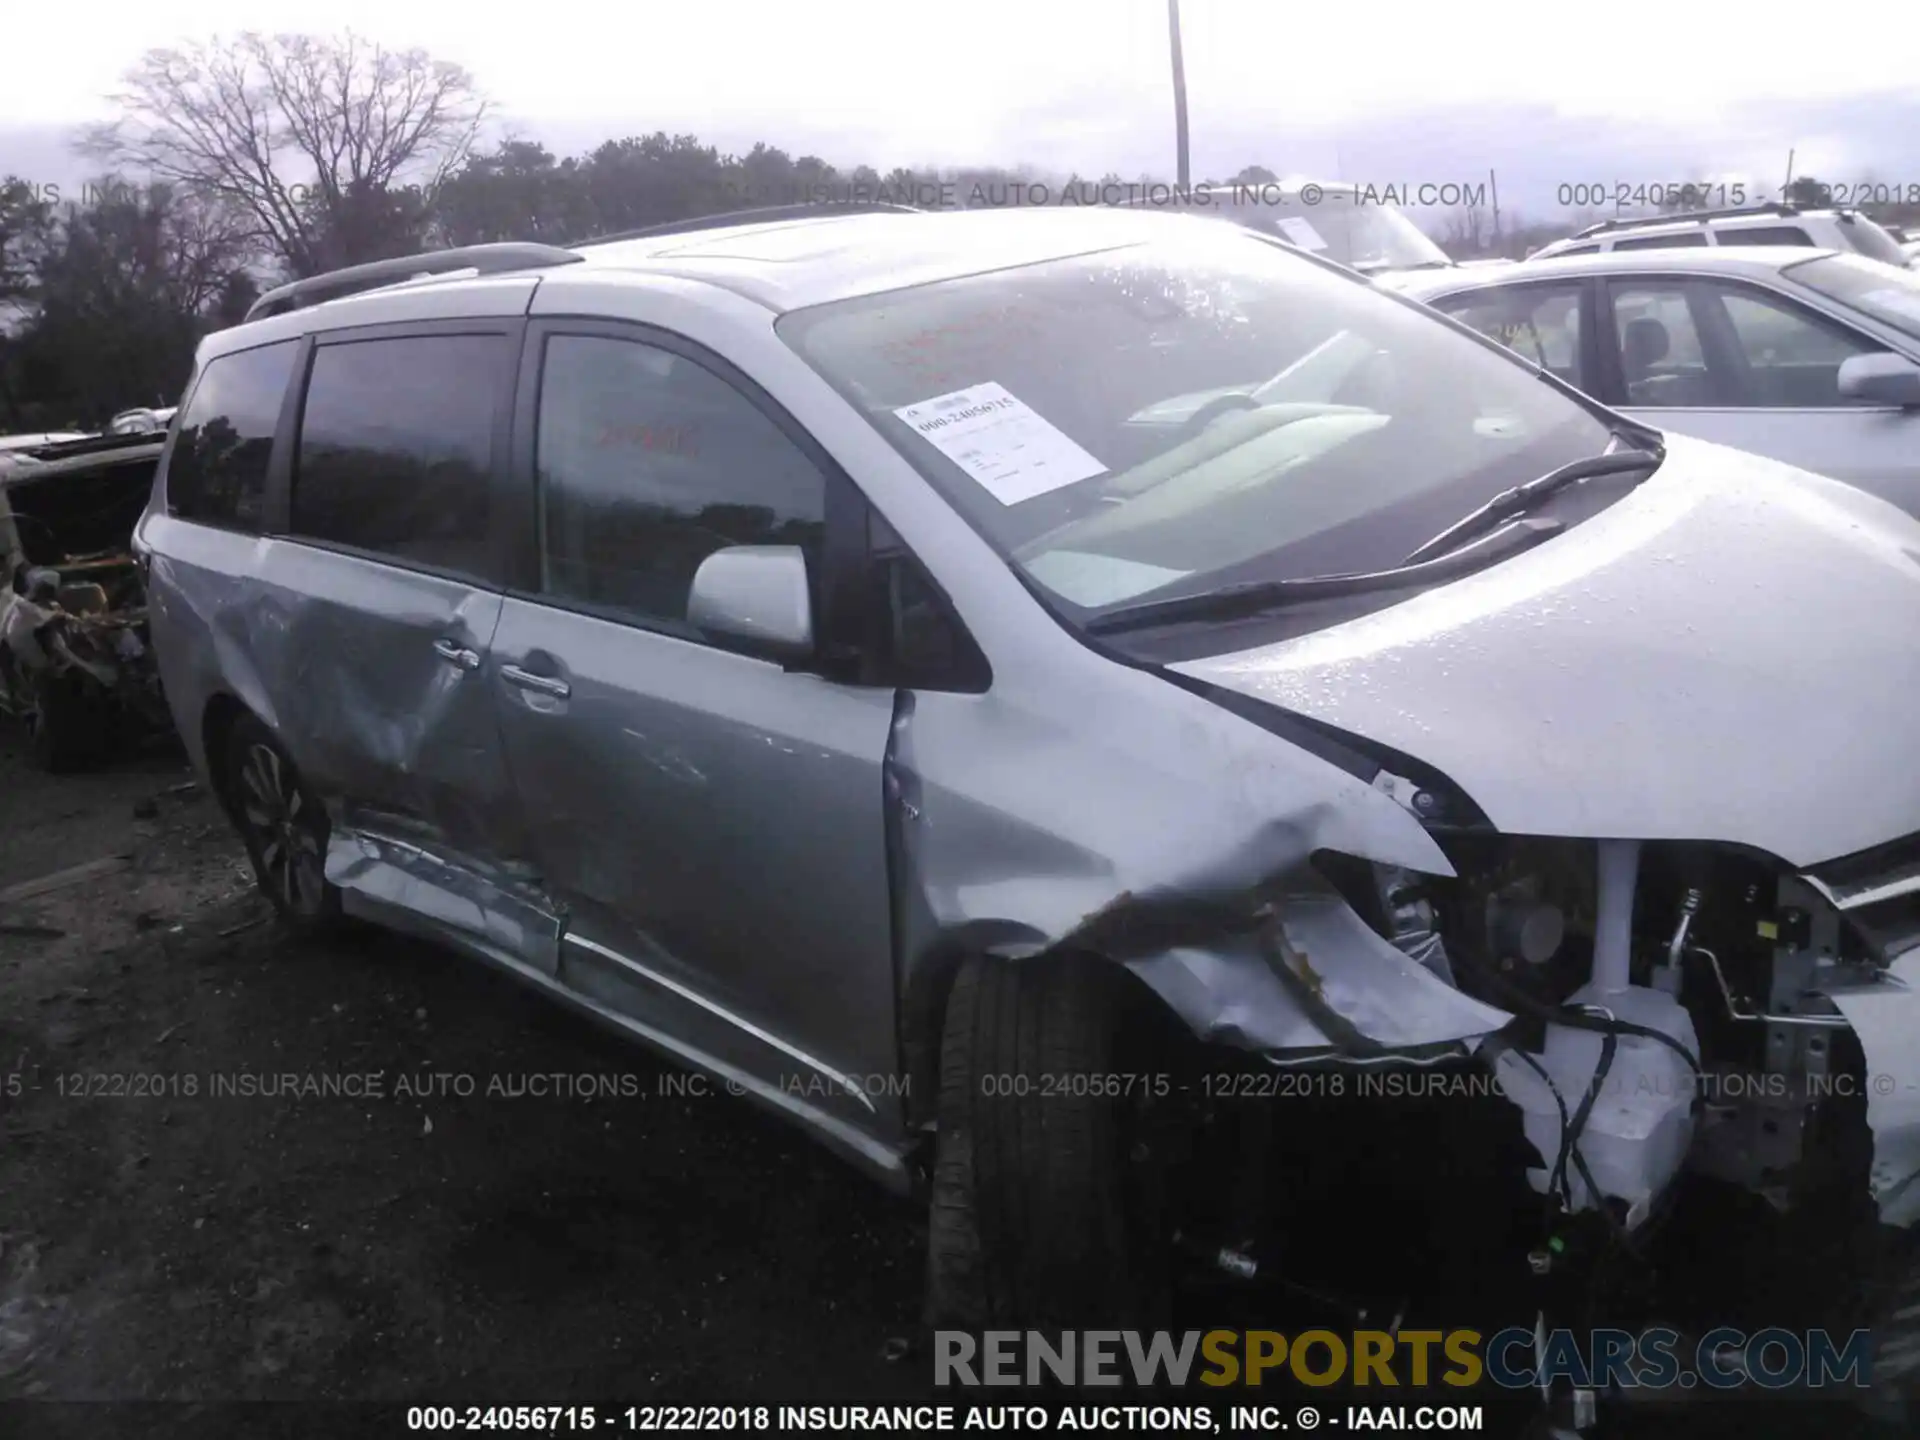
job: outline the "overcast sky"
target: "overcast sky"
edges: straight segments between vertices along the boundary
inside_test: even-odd
[[[844,165],[1023,161],[1057,171],[1172,172],[1165,0],[978,0],[936,5],[904,0],[642,0],[541,14],[436,0],[197,0],[191,11],[106,0],[89,6],[15,4],[4,22],[9,61],[0,95],[0,171],[47,167],[46,141],[101,110],[116,78],[144,49],[236,29],[357,31],[393,44],[416,44],[469,68],[512,126],[564,153],[630,132],[691,131],[729,148],[761,138]],[[1645,182],[1751,174],[1777,185],[1791,145],[1801,173],[1920,182],[1920,140],[1910,108],[1920,92],[1920,4],[1857,0],[1832,16],[1733,23],[1722,5],[1616,0],[1586,11],[1526,0],[1288,6],[1269,0],[1185,0],[1184,21],[1195,178],[1254,163],[1383,183],[1464,178],[1497,167],[1516,191],[1564,180]]]

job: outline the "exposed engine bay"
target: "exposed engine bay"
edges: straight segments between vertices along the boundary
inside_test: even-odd
[[[13,456],[0,474],[0,544],[7,562],[0,590],[0,707],[27,721],[38,758],[51,769],[73,768],[96,758],[118,734],[166,726],[168,718],[149,644],[144,581],[131,548],[131,535],[149,495],[162,441],[145,434],[68,442]]]
[[[1659,1326],[1697,1337],[1728,1323],[1871,1329],[1876,1380],[1898,1388],[1920,1377],[1920,835],[1806,868],[1733,844],[1502,835],[1435,771],[1417,782],[1383,769],[1374,781],[1439,847],[1426,862],[1384,861],[1326,845],[1265,885],[1237,924],[1222,916],[1126,923],[1146,957],[1091,924],[1078,934],[1125,961],[1199,1042],[1194,1151],[1180,1151],[1177,1168],[1208,1177],[1177,1204],[1178,1248],[1218,1279],[1272,1282],[1361,1325],[1444,1307],[1450,1323]],[[1365,1246],[1321,1243],[1332,1235],[1369,1237]]]
[[[1905,988],[1891,964],[1920,940],[1920,926],[1872,930],[1850,923],[1817,876],[1800,877],[1728,847],[1507,839],[1461,835],[1443,841],[1460,874],[1449,882],[1387,871],[1382,878],[1384,933],[1400,945],[1427,943],[1461,989],[1520,1018],[1486,1047],[1502,1091],[1524,1111],[1527,1136],[1549,1163],[1528,1178],[1572,1212],[1604,1207],[1626,1231],[1641,1226],[1684,1168],[1742,1186],[1787,1211],[1819,1180],[1819,1144],[1835,1112],[1851,1108],[1899,1071],[1900,1056],[1865,1057],[1838,1042],[1854,1028],[1841,1004],[1883,986]],[[1875,1166],[1872,1192],[1889,1224],[1916,1219],[1917,1155]]]
[[[1482,1299],[1600,1323],[1709,1325],[1743,1312],[1756,1324],[1780,1323],[1786,1293],[1841,1307],[1802,1315],[1804,1324],[1886,1324],[1880,1281],[1910,1308],[1912,1227],[1920,1217],[1920,1030],[1911,987],[1920,975],[1920,837],[1798,874],[1765,856],[1724,845],[1524,838],[1437,826],[1436,838],[1458,873],[1449,878],[1322,852],[1311,867],[1339,896],[1290,895],[1278,909],[1344,904],[1410,961],[1460,993],[1513,1018],[1493,1032],[1445,1045],[1357,1048],[1332,1010],[1354,1010],[1329,977],[1342,963],[1309,922],[1282,919],[1278,961],[1312,977],[1317,998],[1293,991],[1341,1050],[1308,1059],[1290,1083],[1244,1092],[1290,1103],[1241,1107],[1230,1128],[1229,1153],[1268,1152],[1268,1190],[1202,1222],[1207,1234],[1249,1237],[1210,1257],[1224,1270],[1276,1262],[1275,1273],[1364,1317],[1448,1252],[1465,1262]],[[1373,1254],[1325,1259],[1299,1237],[1337,1225],[1381,1236]],[[1896,1327],[1875,1365],[1882,1381],[1920,1378],[1920,1347]],[[1748,1294],[1734,1295],[1722,1277],[1731,1246],[1751,1257]],[[1337,1189],[1324,1169],[1297,1166],[1299,1154],[1340,1155]],[[1269,1049],[1250,1069],[1294,1063]],[[1257,1234],[1244,1220],[1259,1207],[1271,1215]]]

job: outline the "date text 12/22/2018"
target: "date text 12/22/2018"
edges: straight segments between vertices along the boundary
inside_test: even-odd
[[[730,1433],[739,1435],[813,1433],[937,1434],[954,1431],[1089,1431],[1174,1434],[1273,1433],[1280,1430],[1311,1432],[1325,1425],[1351,1430],[1481,1431],[1485,1425],[1481,1406],[1347,1406],[1344,1418],[1313,1406],[1229,1405],[1077,1405],[1070,1401],[1049,1405],[851,1404],[847,1405],[415,1406],[407,1411],[407,1429],[427,1432],[520,1431],[576,1433]]]

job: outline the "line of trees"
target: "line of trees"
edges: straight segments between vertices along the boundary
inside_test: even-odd
[[[523,137],[480,146],[493,108],[468,72],[419,50],[393,50],[353,34],[330,37],[245,35],[146,54],[111,97],[114,119],[84,129],[75,145],[94,173],[78,195],[16,175],[0,179],[0,433],[96,425],[130,405],[171,403],[184,384],[199,336],[239,320],[265,284],[426,249],[515,238],[563,242],[722,211],[851,195],[1000,195],[1037,178],[1028,168],[981,167],[947,171],[848,169],[762,143],[735,155],[681,133],[615,138],[580,156],[561,157]]]
[[[681,133],[611,139],[582,155],[561,157],[525,137],[481,146],[493,108],[469,73],[417,49],[393,50],[350,33],[335,37],[248,34],[144,55],[111,97],[112,120],[85,128],[75,142],[96,176],[77,197],[22,177],[0,178],[0,433],[98,425],[120,408],[172,402],[186,381],[196,341],[209,330],[238,322],[265,283],[438,247],[518,238],[561,242],[746,207],[865,196],[912,199],[936,192],[944,203],[1007,203],[1045,179],[1054,195],[1112,184],[1159,184],[1161,176],[1043,177],[1025,166],[937,170],[846,168],[762,143],[733,154]],[[1517,221],[1494,231],[1485,215],[1466,211],[1450,218],[1442,239],[1459,259],[1496,252],[1518,255],[1573,227]],[[1251,165],[1220,184],[1271,182],[1275,172]]]

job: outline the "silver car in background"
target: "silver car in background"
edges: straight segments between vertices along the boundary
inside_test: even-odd
[[[1385,282],[1513,348],[1521,357],[1614,407],[1659,428],[1744,449],[1857,485],[1920,514],[1920,274],[1849,253],[1789,247],[1740,249],[1725,244],[1715,249],[1651,250],[1535,261],[1500,270],[1392,277]]]
[[[1107,1323],[1159,1314],[1184,1262],[1369,1295],[1454,1253],[1529,1326],[1549,1300],[1527,1251],[1550,1244],[1572,1264],[1628,1264],[1698,1178],[1718,1232],[1736,1199],[1836,1187],[1890,1235],[1920,1219],[1920,781],[1897,717],[1920,700],[1920,525],[1874,498],[1780,464],[1626,420],[1469,331],[1309,254],[1195,218],[1095,209],[821,217],[581,245],[478,247],[296,285],[203,346],[141,534],[166,693],[188,748],[243,834],[265,891],[296,928],[355,914],[438,939],[718,1077],[930,1208],[929,1315],[947,1324]],[[1497,1075],[1500,1090],[1403,1126],[1361,1076]],[[1897,1076],[1898,1089],[1831,1114],[1811,1076]],[[1703,1106],[1701,1076],[1729,1070],[1782,1079],[1736,1098]],[[1365,1232],[1364,1247],[1291,1241]]]

